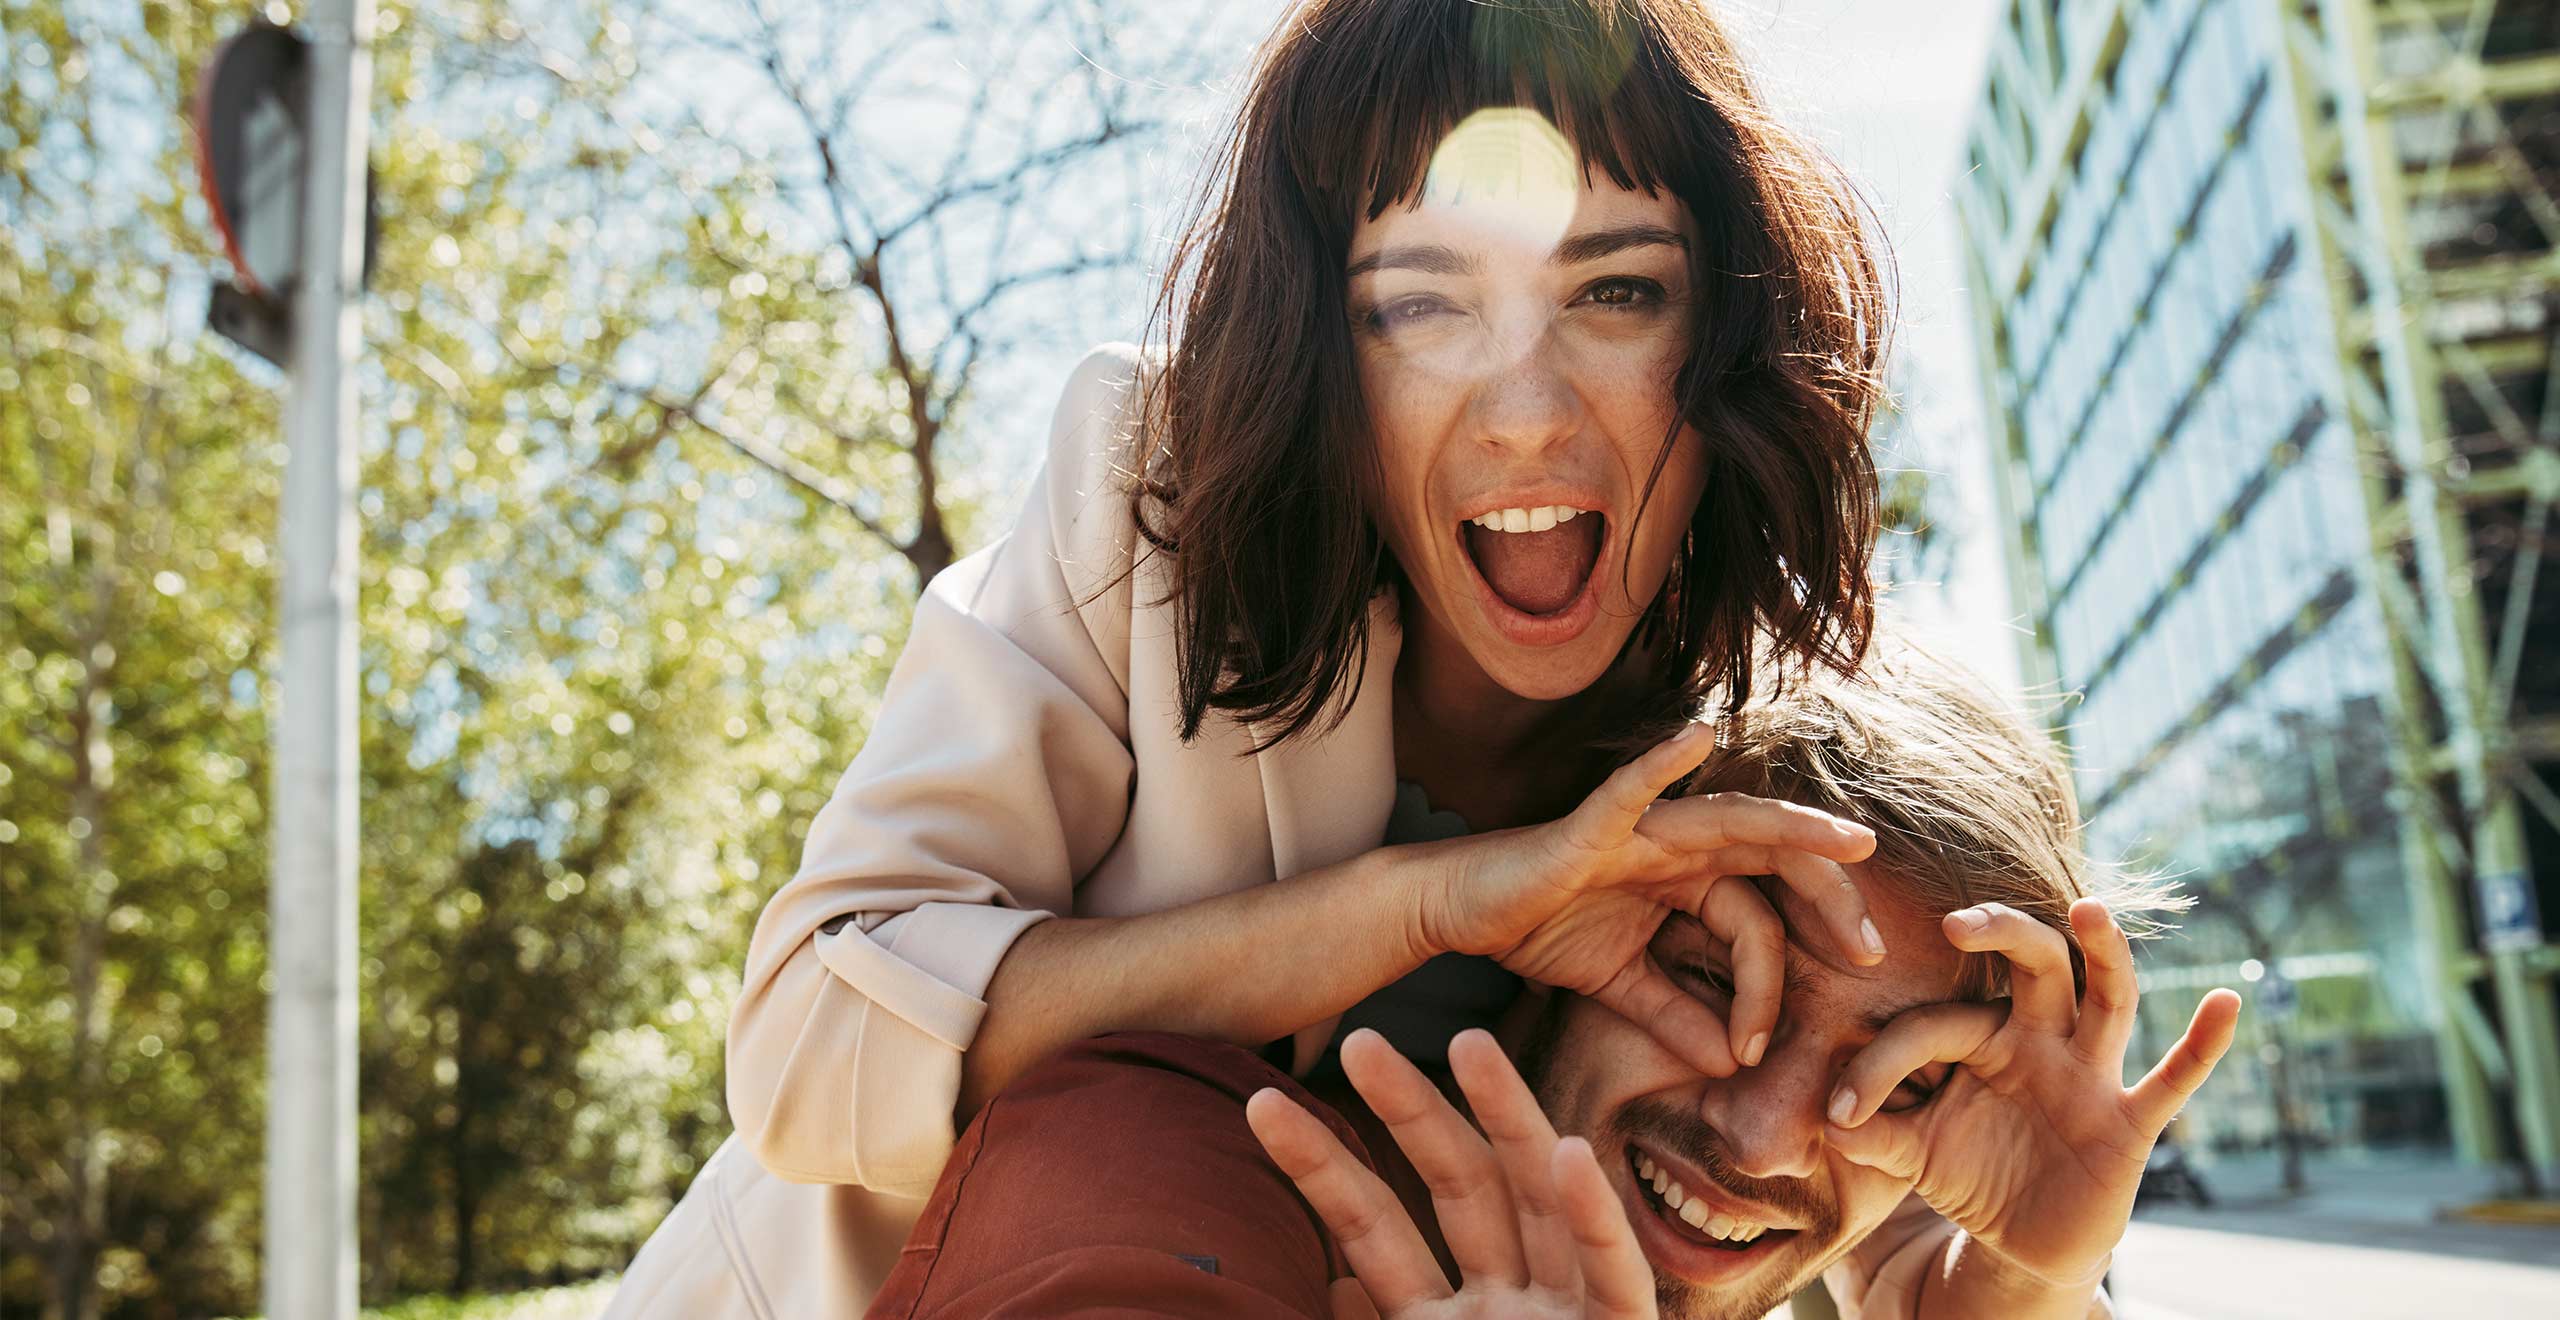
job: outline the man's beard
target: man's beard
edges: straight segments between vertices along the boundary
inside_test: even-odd
[[[1840,1212],[1835,1199],[1818,1194],[1807,1180],[1755,1178],[1737,1171],[1723,1149],[1723,1137],[1696,1115],[1662,1103],[1638,1099],[1608,1116],[1580,1115],[1597,1158],[1621,1158],[1630,1138],[1641,1136],[1666,1151],[1687,1158],[1732,1195],[1799,1217],[1806,1224],[1794,1241],[1830,1248],[1789,1275],[1765,1271],[1713,1291],[1654,1269],[1657,1306],[1662,1315],[1673,1320],[1760,1320],[1839,1255]],[[1551,1083],[1568,995],[1551,994],[1518,1051],[1517,1066],[1544,1111],[1557,1118],[1561,1097]]]

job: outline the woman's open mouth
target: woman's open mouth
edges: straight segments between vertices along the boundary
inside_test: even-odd
[[[1563,505],[1492,510],[1459,525],[1460,543],[1478,581],[1481,595],[1495,625],[1519,645],[1553,645],[1578,637],[1596,613],[1597,584],[1609,542],[1606,514]]]

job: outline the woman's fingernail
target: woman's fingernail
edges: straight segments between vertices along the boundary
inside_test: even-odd
[[[1979,933],[1988,926],[1988,915],[1976,909],[1966,909],[1950,914],[1960,929],[1969,933]]]
[[[1745,1066],[1755,1066],[1760,1063],[1769,1039],[1768,1033],[1762,1032],[1755,1034],[1746,1041],[1740,1059]]]
[[[1870,954],[1881,958],[1887,951],[1878,929],[1870,917],[1861,919],[1861,932],[1866,950]]]
[[[1857,1098],[1853,1089],[1844,1087],[1837,1091],[1831,1101],[1828,1111],[1828,1117],[1833,1124],[1846,1127],[1856,1108]]]

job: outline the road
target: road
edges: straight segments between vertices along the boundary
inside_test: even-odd
[[[2404,1225],[2322,1222],[2245,1210],[2199,1211],[2149,1211],[2130,1228],[2112,1277],[2123,1320],[2350,1320],[2359,1317],[2560,1317],[2560,1230],[2492,1225],[2417,1223]]]

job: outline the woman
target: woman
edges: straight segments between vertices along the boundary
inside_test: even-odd
[[[1820,156],[1767,120],[1725,38],[1694,0],[1581,0],[1524,11],[1452,0],[1307,0],[1279,24],[1159,301],[1160,355],[1106,348],[1080,366],[1057,411],[1046,469],[1012,534],[932,582],[866,745],[811,830],[802,868],[760,918],[729,1040],[729,1098],[738,1129],[632,1267],[615,1314],[799,1314],[857,1306],[876,1286],[968,1115],[1028,1065],[1067,1042],[1108,1030],[1163,1029],[1255,1046],[1284,1041],[1297,1071],[1316,1065],[1355,1005],[1417,1053],[1500,1011],[1521,977],[1598,997],[1711,1072],[1753,1063],[1776,1017],[1776,923],[1749,887],[1720,877],[1778,873],[1816,904],[1846,954],[1869,963],[1883,950],[1842,870],[1874,842],[1857,824],[1752,798],[1653,802],[1713,744],[1693,728],[1618,768],[1614,737],[1710,697],[1740,705],[1754,650],[1845,669],[1866,644],[1875,479],[1865,445],[1886,310],[1861,211]],[[1744,950],[1731,1032],[1645,961],[1644,942],[1671,907],[1695,911]],[[1463,817],[1474,836],[1428,843],[1431,809]],[[1381,848],[1403,783],[1406,827]]]

